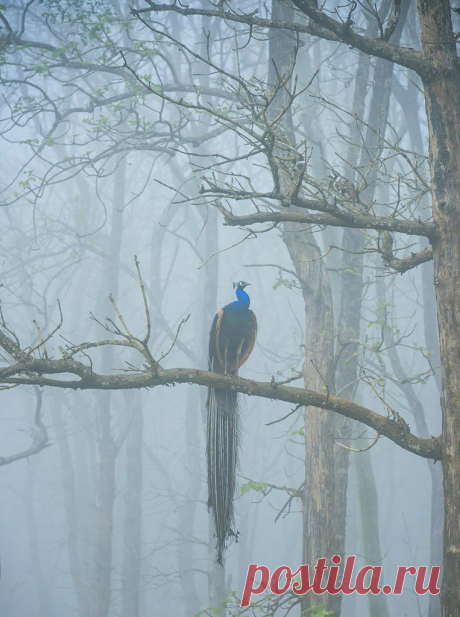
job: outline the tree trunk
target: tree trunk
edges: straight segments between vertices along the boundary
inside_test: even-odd
[[[442,393],[441,368],[435,290],[433,284],[433,264],[429,262],[421,267],[424,319],[425,346],[431,354],[431,364],[434,370],[434,379],[439,393]],[[444,516],[442,466],[431,461],[427,461],[432,479],[431,519],[430,528],[430,566],[439,566],[442,562],[442,531]],[[418,115],[414,115],[413,110],[418,108],[419,104],[418,96],[420,91],[414,87],[405,90],[399,87],[394,90],[397,95],[398,101],[404,112],[412,147],[415,151],[421,154],[425,153],[425,144],[422,136],[420,119]],[[430,595],[428,617],[440,617],[441,613],[440,600],[439,595]],[[421,248],[428,247],[430,242],[424,237],[421,241]],[[421,433],[417,427],[418,435],[425,436]]]
[[[184,602],[187,609],[187,614],[195,615],[199,611],[200,602],[195,577],[194,544],[196,517],[196,511],[200,496],[201,482],[199,463],[200,459],[200,447],[198,413],[200,406],[199,392],[189,386],[187,393],[187,404],[185,414],[185,434],[186,448],[185,452],[187,465],[190,474],[185,497],[180,500],[177,508],[179,525],[178,534],[183,537],[178,546],[178,554],[179,574]],[[197,330],[197,336],[201,332]]]
[[[52,416],[59,450],[61,470],[62,485],[67,528],[67,546],[70,572],[76,593],[79,617],[89,617],[89,599],[83,576],[79,547],[78,524],[78,512],[76,490],[76,476],[69,439],[66,431],[64,418],[61,407],[61,401],[53,401]],[[83,457],[83,452],[78,454]]]
[[[136,393],[129,393],[124,397],[126,407],[133,415],[126,441],[126,485],[124,493],[125,509],[124,532],[124,556],[122,582],[123,599],[122,604],[122,617],[139,617],[140,597],[140,587],[142,552],[142,497],[143,475],[143,414],[140,394]]]
[[[380,537],[378,491],[372,464],[372,458],[369,451],[365,451],[356,455],[353,466],[356,477],[359,512],[359,531],[365,564],[381,562],[383,555],[381,548]],[[370,617],[388,617],[390,613],[386,596],[381,593],[379,595],[367,594],[366,598]]]
[[[444,527],[444,577],[441,598],[443,617],[458,617],[460,613],[460,375],[460,133],[460,70],[452,28],[450,3],[446,0],[418,0],[421,29],[421,38],[424,55],[436,64],[436,69],[423,77],[430,143],[430,162],[432,185],[433,215],[437,228],[437,236],[433,241],[434,263],[434,282],[436,290],[442,372],[443,454],[445,522]]]
[[[31,567],[36,583],[38,602],[38,617],[48,617],[52,614],[51,607],[49,582],[51,575],[47,567],[43,567],[42,550],[42,537],[37,524],[35,508],[35,485],[37,469],[40,464],[40,457],[33,457],[30,463],[25,477],[23,497],[27,532],[29,543]]]
[[[361,308],[363,288],[363,254],[366,240],[365,235],[355,229],[344,229],[343,237],[342,288],[338,328],[340,360],[336,375],[336,387],[341,397],[353,399],[356,389],[357,369],[356,356],[359,352],[359,343],[349,343],[360,339]],[[377,159],[381,148],[379,135],[384,135],[390,106],[391,85],[394,67],[393,63],[378,58],[375,65],[372,83],[372,91],[367,128],[364,140],[366,147],[361,156],[360,168],[372,164],[370,157]],[[344,558],[349,453],[346,449],[337,448],[335,455],[335,483],[334,510],[335,552]],[[361,527],[366,556],[380,553],[380,540],[378,534],[378,500],[376,494],[371,506],[367,501],[361,499]],[[370,57],[360,53],[352,111],[360,118],[364,119],[365,102],[370,64]],[[367,452],[366,456],[360,455],[356,463],[358,495],[362,497],[362,490],[375,488],[372,467],[367,465],[371,461]],[[382,617],[389,614],[386,596],[368,596],[371,615],[374,611]],[[350,145],[347,160],[351,163],[358,158],[357,146],[360,136],[356,123],[352,121]],[[344,418],[334,417],[336,433],[342,438],[350,436],[354,422]],[[368,179],[369,185],[364,193],[367,203],[373,202],[377,169],[372,165]],[[410,2],[404,5],[392,42],[399,43]],[[340,612],[341,594],[336,595],[334,609]],[[376,25],[371,22],[367,28],[369,35]],[[350,173],[348,179],[352,181],[361,180]],[[365,532],[372,530],[371,534]]]
[[[305,306],[305,324],[306,330],[304,376],[306,388],[324,392],[328,388],[333,391],[332,361],[333,357],[334,327],[330,281],[324,260],[318,259],[319,249],[313,242],[312,237],[292,224],[284,226],[283,236],[301,283]],[[333,415],[323,410],[305,408],[305,485],[303,493],[303,563],[313,567],[320,557],[330,559],[333,553],[334,471],[333,432]],[[333,596],[317,596],[309,593],[302,597],[302,610],[306,610],[316,605],[332,608]]]
[[[99,408],[100,420],[99,425],[101,437],[98,443],[99,453],[99,483],[97,501],[97,538],[95,575],[96,591],[96,598],[95,617],[108,617],[110,609],[111,593],[112,558],[113,514],[115,495],[115,472],[116,450],[114,441],[111,434],[110,397],[107,392],[103,394],[104,402]]]
[[[322,391],[333,390],[334,325],[331,286],[325,262],[320,258],[320,250],[312,234],[307,232],[302,225],[284,224],[283,239],[288,249],[301,284],[305,307],[305,349],[304,378],[306,388]],[[303,495],[303,563],[314,567],[318,558],[332,558],[333,550],[334,472],[333,435],[333,418],[331,413],[316,409],[305,409],[305,481]],[[280,77],[289,75],[294,59],[295,38],[288,30],[275,30],[270,38],[269,81],[270,87],[276,87]],[[272,0],[272,19],[284,21],[295,21],[295,15],[291,4]],[[303,612],[319,604],[329,609],[332,605],[332,596],[325,595],[317,597],[313,594],[305,594],[301,600]],[[281,88],[272,104],[272,113],[275,118],[288,103],[287,88]],[[284,115],[284,128],[293,146],[292,127],[292,111]],[[286,185],[291,179],[280,177],[281,186]]]
[[[98,444],[99,458],[97,506],[97,517],[95,573],[96,596],[95,617],[109,617],[111,600],[113,521],[115,497],[116,493],[115,480],[115,466],[118,450],[112,431],[111,392],[103,392],[98,398],[99,407],[98,412],[99,439]],[[123,213],[126,167],[124,159],[119,165],[114,185],[111,234],[109,252],[110,258],[103,282],[110,286],[110,291],[117,300],[118,290],[118,266],[120,257],[123,226]],[[114,357],[113,348],[109,346],[104,348],[102,355],[103,371],[110,371],[113,367],[113,361]],[[102,289],[107,289],[103,284]]]
[[[335,374],[336,389],[340,396],[353,400],[356,390],[357,366],[354,355],[360,351],[357,343],[346,343],[360,338],[361,311],[363,280],[363,257],[361,253],[364,236],[358,230],[344,229],[342,245],[346,252],[342,253],[342,269],[338,327],[339,336],[336,346],[336,354],[342,352]],[[349,451],[338,446],[334,450],[335,479],[334,496],[334,553],[342,557],[342,567],[345,554],[345,545],[347,514],[347,498],[349,474]],[[364,118],[365,104],[370,68],[370,57],[360,53],[358,63],[353,100],[353,110],[358,117]],[[352,434],[353,421],[335,415],[334,420],[334,434],[341,441]],[[350,124],[350,146],[347,159],[350,161],[358,159],[359,153],[356,145],[359,139],[358,127],[353,120]],[[342,595],[337,593],[334,603],[335,611],[340,612]],[[356,176],[350,168],[346,178],[353,182]],[[341,345],[346,345],[341,351]]]

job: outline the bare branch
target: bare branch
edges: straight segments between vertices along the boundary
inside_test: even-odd
[[[138,373],[111,375],[104,375],[93,372],[90,368],[75,360],[63,359],[58,360],[28,358],[13,366],[0,370],[0,384],[7,385],[15,384],[48,386],[66,389],[80,390],[120,390],[155,387],[162,385],[173,385],[177,383],[190,383],[220,389],[230,389],[247,395],[282,401],[298,405],[327,409],[367,425],[405,449],[420,456],[437,460],[441,458],[441,438],[422,439],[412,434],[405,422],[395,421],[355,403],[331,395],[300,388],[290,387],[268,382],[259,382],[202,370],[182,368],[164,369],[159,367]],[[62,375],[66,373],[74,374],[80,378],[75,380],[50,378],[45,375]]]
[[[50,446],[48,434],[45,426],[42,421],[42,407],[43,395],[39,388],[34,388],[37,400],[34,419],[34,423],[36,428],[32,434],[32,443],[30,447],[22,451],[12,455],[4,457],[0,457],[0,466],[4,466],[20,460],[28,458],[40,452]]]
[[[293,0],[294,5],[312,20],[308,24],[287,22],[256,17],[254,13],[248,14],[222,10],[193,9],[179,6],[175,4],[159,4],[150,0],[146,0],[150,8],[137,10],[132,10],[133,15],[140,17],[140,13],[146,13],[151,11],[160,12],[168,11],[177,13],[183,16],[201,15],[223,19],[230,22],[239,23],[252,27],[287,29],[294,32],[308,34],[330,40],[344,43],[371,55],[384,58],[411,69],[422,75],[428,74],[435,67],[425,58],[421,52],[389,43],[388,41],[380,39],[371,39],[358,34],[351,29],[351,24],[347,23],[342,24],[327,16],[312,3],[307,0]]]
[[[244,226],[261,223],[272,223],[293,222],[303,224],[311,224],[323,226],[344,227],[364,229],[386,230],[411,235],[416,235],[431,238],[435,235],[436,229],[434,223],[428,222],[403,220],[390,217],[382,217],[359,213],[347,214],[343,219],[330,214],[318,213],[280,212],[260,212],[247,215],[235,215],[222,206],[218,206],[225,219],[225,224],[231,226]]]
[[[384,264],[388,267],[398,272],[403,273],[421,264],[433,260],[433,251],[431,247],[425,247],[420,251],[413,253],[409,256],[401,259],[396,257],[393,250],[393,236],[388,232],[383,232],[380,252],[381,252]]]

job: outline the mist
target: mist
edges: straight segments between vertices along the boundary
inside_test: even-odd
[[[252,596],[256,606],[239,608],[249,564],[292,568],[320,557],[357,555],[356,570],[366,565],[383,567],[381,584],[393,585],[398,566],[442,566],[442,468],[434,438],[442,432],[440,351],[432,255],[432,206],[428,123],[422,79],[408,64],[370,55],[318,24],[295,2],[190,2],[195,11],[153,10],[152,2],[34,0],[2,6],[1,207],[1,341],[0,474],[0,616],[5,617],[192,617],[196,615],[329,615],[376,617],[441,615],[439,596],[415,595],[409,576],[401,595],[314,596],[302,602],[292,594]],[[212,512],[207,508],[206,425],[207,375],[158,379],[158,368],[207,371],[209,331],[216,311],[235,300],[234,282],[245,281],[259,326],[254,351],[239,372],[241,379],[273,385],[273,396],[239,394],[240,440],[235,501],[237,540],[228,544],[223,568],[216,563]],[[358,35],[423,53],[416,2],[402,3],[395,25],[392,2],[328,3],[319,10],[343,24],[348,17]],[[354,402],[360,422],[323,405],[289,403],[276,389],[277,382]],[[363,407],[384,418],[381,430],[359,410]],[[420,444],[400,447],[407,430]],[[298,24],[293,30],[267,23],[271,20]],[[220,18],[219,10],[244,19]]]

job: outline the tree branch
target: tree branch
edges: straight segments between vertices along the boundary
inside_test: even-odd
[[[420,75],[426,75],[436,67],[418,51],[392,44],[382,39],[371,39],[354,32],[348,22],[340,23],[327,16],[307,0],[292,0],[295,6],[312,20],[309,24],[292,23],[256,17],[254,13],[248,14],[220,10],[193,9],[167,4],[159,4],[150,0],[146,0],[149,9],[132,10],[133,16],[152,11],[159,12],[170,11],[186,16],[199,15],[220,18],[231,22],[244,24],[250,27],[272,28],[287,29],[295,32],[308,34],[322,38],[347,44],[368,54],[386,59],[413,70]]]
[[[45,426],[42,421],[42,406],[43,398],[42,393],[39,388],[35,388],[35,392],[37,399],[34,422],[36,428],[31,432],[32,436],[32,443],[29,448],[9,456],[0,456],[0,467],[3,466],[8,465],[19,460],[25,459],[37,454],[50,446],[49,437]]]
[[[278,385],[274,382],[259,382],[202,370],[182,368],[164,369],[158,368],[136,373],[113,375],[103,375],[95,373],[92,369],[74,360],[63,359],[57,360],[29,358],[11,367],[0,370],[0,384],[9,385],[35,385],[77,390],[118,390],[155,387],[162,385],[170,386],[179,383],[187,383],[222,389],[229,389],[252,396],[287,402],[292,404],[326,409],[363,423],[408,451],[425,458],[439,460],[441,456],[441,438],[422,439],[412,434],[406,422],[401,419],[395,421],[355,403],[331,395],[300,388]],[[47,374],[62,375],[66,373],[74,374],[80,378],[74,380],[49,378]]]
[[[386,230],[411,235],[416,235],[431,238],[435,236],[436,228],[434,223],[429,222],[402,220],[390,217],[382,217],[358,213],[347,213],[340,217],[329,214],[318,213],[278,212],[259,212],[247,215],[235,215],[221,205],[217,205],[225,219],[225,224],[231,226],[244,226],[269,222],[274,223],[291,222],[303,224],[314,224],[323,226],[344,227],[363,229]],[[294,200],[293,205],[297,205]]]
[[[427,77],[430,73],[435,71],[436,67],[420,51],[389,43],[387,39],[396,25],[392,26],[390,18],[389,28],[385,32],[383,39],[373,39],[357,34],[352,28],[353,22],[350,15],[346,22],[340,22],[326,15],[322,10],[318,9],[316,4],[310,0],[293,0],[293,4],[305,15],[309,17],[316,25],[328,31],[335,36],[342,42],[370,55],[382,58],[416,71],[419,75]]]
[[[383,254],[383,261],[386,266],[402,274],[407,271],[433,259],[433,251],[431,247],[427,247],[417,252],[413,253],[409,256],[401,259],[395,257],[392,253],[388,254]]]

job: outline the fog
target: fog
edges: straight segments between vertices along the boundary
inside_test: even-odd
[[[235,298],[232,282],[245,280],[259,327],[256,347],[239,375],[252,381],[284,381],[300,373],[293,386],[302,387],[302,369],[315,377],[317,370],[305,361],[308,305],[280,225],[228,225],[215,203],[238,214],[281,209],[267,195],[274,181],[261,153],[249,156],[249,110],[240,107],[234,74],[254,89],[254,99],[268,92],[269,40],[275,31],[259,28],[249,37],[247,27],[209,17],[164,12],[131,14],[124,2],[8,2],[5,17],[24,40],[43,43],[42,47],[9,41],[3,49],[1,120],[2,149],[1,326],[40,358],[58,359],[71,346],[122,338],[120,331],[143,340],[151,318],[150,351],[163,368],[207,368],[208,335],[215,312]],[[2,617],[157,617],[237,614],[249,563],[299,568],[309,536],[303,527],[301,496],[305,479],[305,409],[279,400],[240,395],[241,439],[235,514],[240,541],[228,545],[224,569],[216,565],[210,515],[207,508],[205,440],[207,388],[198,384],[175,384],[145,388],[102,390],[7,384],[1,393],[0,474],[0,613]],[[376,248],[378,231],[358,230],[365,238],[360,269],[363,277],[359,341],[355,340],[353,400],[385,417],[395,408],[414,434],[424,437],[441,433],[441,421],[437,340],[431,262],[400,275],[385,264]],[[383,565],[382,581],[392,584],[399,565],[440,566],[433,556],[432,499],[433,462],[408,452],[383,436],[366,452],[349,452],[345,555],[358,555],[357,565]],[[370,60],[363,119],[352,108],[361,53],[340,43],[302,34],[294,70],[299,94],[290,111],[299,151],[306,151],[307,173],[327,187],[334,182],[334,171],[355,183],[368,179],[362,159],[378,61]],[[428,182],[426,115],[419,82],[413,72],[396,65],[389,83],[389,112],[376,160],[371,199],[375,214],[427,221],[430,216],[430,198],[421,181]],[[314,241],[333,293],[335,353],[348,335],[340,330],[340,297],[346,293],[342,227],[305,224],[304,241]],[[417,596],[409,582],[400,596],[386,595],[377,609],[373,596],[344,596],[341,616],[428,615],[429,596]],[[84,349],[78,359],[101,375],[131,375],[146,370],[146,360],[133,347],[102,345]],[[343,435],[335,424],[334,440],[360,451],[373,443],[377,432],[357,422]],[[418,23],[414,3],[409,3],[400,41],[409,48],[418,46]],[[394,239],[398,259],[424,248],[424,238],[397,233]],[[270,6],[244,0],[233,10],[269,17]],[[353,18],[360,33],[375,27],[372,16],[359,6]],[[248,199],[216,194],[214,183],[254,192]],[[28,450],[35,443],[40,451],[6,464],[9,457]],[[260,614],[287,615],[287,607],[262,607]],[[414,413],[414,397],[428,429],[425,436]],[[219,109],[224,119],[205,113],[199,105]],[[53,377],[57,381],[76,379],[65,371]],[[145,286],[147,315],[135,260]],[[192,55],[206,56],[207,46],[213,66]],[[2,369],[12,360],[2,350]],[[228,609],[211,610],[228,598]],[[212,97],[210,87],[227,93]],[[214,8],[204,0],[192,6]],[[224,123],[226,114],[241,124]],[[301,615],[298,603],[290,614]]]

